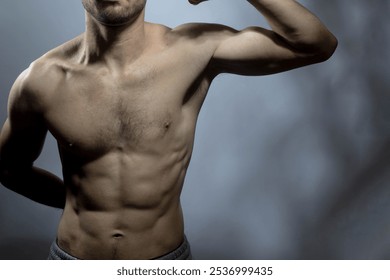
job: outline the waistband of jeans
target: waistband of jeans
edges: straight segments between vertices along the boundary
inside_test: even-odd
[[[153,259],[155,260],[187,260],[192,258],[191,254],[190,245],[186,237],[187,236],[184,236],[184,240],[180,246],[178,248],[171,252],[156,258]]]
[[[184,237],[184,240],[180,246],[173,251],[166,254],[153,259],[154,260],[185,260],[190,259],[192,258],[191,254],[190,245],[186,237]],[[79,259],[75,257],[66,252],[59,247],[56,240],[51,244],[50,251],[48,259],[51,260],[77,260]]]

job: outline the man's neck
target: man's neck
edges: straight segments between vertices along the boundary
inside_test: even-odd
[[[137,59],[143,52],[145,45],[145,32],[144,11],[133,21],[125,25],[117,26],[109,26],[101,24],[88,14],[86,14],[86,31],[84,37],[84,45],[82,59],[81,59],[83,63],[90,63],[103,62],[116,65],[120,67],[128,64]]]

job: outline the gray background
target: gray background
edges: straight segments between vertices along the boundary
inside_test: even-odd
[[[188,172],[182,199],[186,223],[186,231],[197,259],[390,259],[390,187],[390,129],[388,64],[389,60],[389,0],[366,1],[313,0],[302,2],[319,16],[339,38],[339,47],[333,58],[326,63],[268,77],[245,77],[226,75],[218,77],[212,87],[199,118],[193,159]],[[11,85],[19,73],[43,53],[84,31],[84,15],[80,0],[0,0],[0,123],[6,119],[6,102]],[[45,259],[50,244],[55,237],[61,211],[34,203],[0,187],[0,259]],[[147,20],[162,23],[172,27],[188,21],[218,22],[238,28],[266,23],[245,0],[215,0],[193,7],[184,0],[148,0]],[[60,175],[61,171],[55,143],[49,136],[44,152],[36,164]]]

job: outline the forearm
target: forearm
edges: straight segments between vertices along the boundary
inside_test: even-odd
[[[246,0],[251,4],[265,17],[273,31],[286,41],[290,45],[296,49],[305,52],[333,52],[337,42],[336,38],[333,35],[321,22],[317,17],[304,7],[294,0]]]
[[[1,169],[0,180],[3,185],[7,188],[36,202],[56,208],[64,208],[66,193],[64,184],[59,178],[48,172],[38,168],[34,167],[23,169],[13,170],[3,167]]]

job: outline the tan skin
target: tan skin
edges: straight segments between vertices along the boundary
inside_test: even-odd
[[[94,0],[84,0],[97,13],[109,8],[113,16],[126,14],[126,21],[114,25],[100,21],[96,14],[86,13],[86,32],[78,37],[51,51],[36,61],[17,79],[10,93],[8,118],[5,123],[0,136],[1,182],[8,188],[38,202],[64,209],[58,231],[58,243],[61,248],[75,257],[83,259],[150,259],[166,254],[179,246],[184,238],[183,216],[180,203],[180,195],[192,151],[197,117],[212,80],[220,73],[226,72],[247,75],[267,75],[323,61],[331,56],[337,44],[336,39],[313,14],[292,0],[248,0],[269,21],[272,31],[255,26],[239,32],[223,25],[200,24],[186,24],[173,29],[143,21],[145,0],[120,0],[97,5]],[[51,132],[57,140],[63,167],[63,181],[46,171],[33,167],[33,163],[40,153],[47,131]],[[204,1],[191,1],[196,4]]]

